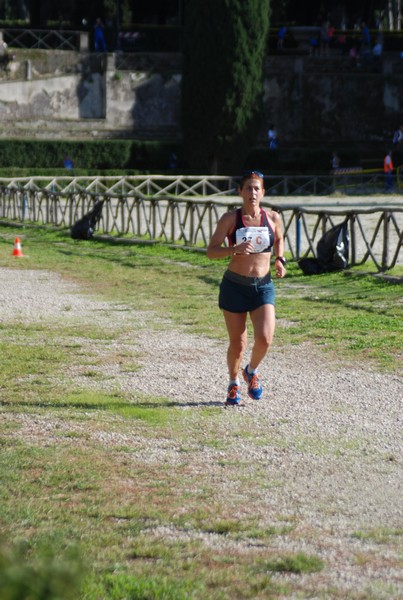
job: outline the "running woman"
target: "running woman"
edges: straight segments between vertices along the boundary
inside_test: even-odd
[[[260,204],[265,193],[263,174],[259,171],[248,171],[242,176],[238,190],[242,200],[242,207],[224,214],[220,219],[207,249],[207,256],[211,259],[231,258],[220,285],[219,306],[223,312],[229,339],[227,358],[229,381],[226,405],[241,405],[241,398],[239,373],[247,343],[247,316],[249,312],[253,328],[254,342],[249,362],[242,370],[242,375],[247,385],[249,397],[257,401],[261,398],[263,391],[258,368],[268,351],[272,342],[275,328],[275,291],[270,269],[272,252],[275,256],[274,267],[276,277],[283,278],[286,274],[286,261],[284,257],[284,242],[280,215],[273,211],[261,208]]]

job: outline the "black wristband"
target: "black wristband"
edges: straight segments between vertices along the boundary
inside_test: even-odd
[[[280,256],[279,256],[275,258],[276,262],[278,259],[282,264],[284,267],[287,263],[287,262],[285,258]]]

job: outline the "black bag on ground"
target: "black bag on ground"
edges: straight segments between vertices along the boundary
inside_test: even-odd
[[[325,272],[319,262],[317,258],[307,257],[308,258],[303,258],[298,261],[298,265],[302,270],[305,275],[311,275],[320,274]]]
[[[317,245],[317,258],[302,258],[297,262],[305,275],[319,274],[329,272],[341,270],[348,267],[349,245],[349,240],[348,224],[347,220],[333,227],[326,232],[319,241]]]
[[[95,203],[93,208],[79,220],[75,222],[71,228],[71,237],[74,239],[89,240],[93,235],[97,224],[101,217],[104,200],[100,200]]]

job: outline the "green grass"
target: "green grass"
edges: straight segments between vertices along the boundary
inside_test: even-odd
[[[301,514],[269,510],[271,490],[281,490],[284,483],[277,478],[268,481],[264,467],[239,451],[244,441],[275,454],[291,451],[282,438],[281,423],[257,433],[254,415],[229,415],[213,406],[197,410],[180,410],[168,397],[144,397],[135,390],[124,393],[113,383],[102,393],[97,386],[109,381],[98,356],[88,351],[89,341],[105,341],[105,352],[124,372],[137,369],[137,355],[108,346],[109,341],[125,342],[128,331],[113,324],[106,331],[51,318],[34,326],[17,317],[11,321],[0,321],[0,417],[0,531],[4,539],[0,552],[0,596],[6,600],[20,600],[26,593],[17,582],[26,581],[34,600],[53,600],[73,597],[78,600],[171,599],[218,600],[311,597],[316,593],[308,580],[301,585],[300,576],[310,577],[327,566],[320,556],[298,552],[288,555],[272,549],[272,545],[286,538],[304,542]],[[208,261],[203,253],[146,244],[129,246],[104,242],[74,242],[65,231],[2,228],[0,232],[0,267],[50,270],[80,284],[86,293],[151,313],[147,326],[164,329],[183,326],[187,331],[224,340],[227,335],[217,305],[218,287],[226,261]],[[296,265],[290,264],[287,278],[277,283],[277,314],[276,347],[307,343],[319,346],[338,359],[396,373],[402,364],[402,286],[358,271],[309,277],[303,276]],[[345,439],[316,439],[315,432],[300,432],[296,426],[295,447],[298,454],[337,455],[340,447],[348,460],[350,449]],[[401,530],[380,528],[374,530],[363,528],[351,536],[357,541],[399,545]],[[170,461],[160,463],[149,450],[149,440],[170,452]],[[15,236],[20,236],[25,259],[11,256]],[[205,461],[214,462],[214,478],[205,473]],[[80,369],[82,385],[73,384],[72,372]],[[269,500],[263,506],[258,491]],[[350,448],[356,453],[359,439]],[[220,493],[223,480],[227,495]],[[128,323],[130,337],[136,335]]]
[[[351,537],[358,539],[362,539],[371,540],[378,544],[392,543],[395,539],[397,544],[403,535],[403,529],[390,529],[381,528],[377,529],[373,529],[366,531],[358,531],[353,533]]]
[[[280,572],[295,573],[297,574],[310,573],[322,570],[324,567],[323,561],[314,556],[309,556],[302,552],[292,555],[278,557],[266,564],[267,571]]]
[[[0,547],[0,583],[1,597],[5,600],[19,600],[31,598],[46,600],[55,600],[59,598],[76,600],[80,592],[80,583],[84,575],[83,565],[77,560],[76,551],[71,549],[61,556],[57,557],[49,555],[47,546],[37,549],[35,561],[28,564],[25,560],[27,549],[23,544],[11,548],[5,544]]]
[[[130,304],[135,304],[138,309],[154,311],[176,323],[186,326],[192,332],[225,339],[225,329],[217,307],[218,287],[226,261],[209,261],[203,253],[170,248],[160,244],[138,244],[130,246],[95,241],[87,242],[76,242],[70,239],[67,232],[50,232],[27,229],[23,231],[4,229],[0,239],[0,265],[22,268],[36,268],[51,269],[79,282],[92,292]],[[396,369],[402,356],[403,318],[402,285],[374,276],[375,270],[370,274],[361,274],[362,268],[346,272],[305,277],[296,264],[289,263],[287,279],[277,282],[277,309],[278,325],[275,342],[277,346],[310,342],[353,361],[372,361],[377,368]],[[21,238],[23,250],[30,258],[24,259],[10,258],[12,241],[17,233]],[[396,267],[394,274],[403,276],[403,267]],[[372,265],[365,265],[366,272],[370,271]]]

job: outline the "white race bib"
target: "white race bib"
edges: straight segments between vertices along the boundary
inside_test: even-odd
[[[270,232],[268,227],[245,227],[236,230],[236,244],[240,244],[246,241],[251,241],[253,245],[253,249],[254,253],[258,253],[262,252],[271,245]]]

